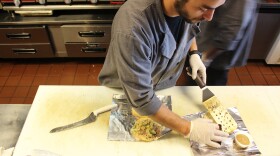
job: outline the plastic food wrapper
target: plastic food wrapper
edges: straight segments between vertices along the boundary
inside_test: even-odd
[[[112,102],[115,104],[118,104],[118,108],[112,109],[111,112],[109,122],[108,140],[113,141],[138,141],[131,135],[130,131],[134,124],[138,116],[135,116],[138,114],[133,113],[133,112],[132,108],[127,99],[125,95],[114,94]],[[171,111],[172,109],[171,102],[171,98],[170,96],[166,96],[158,95],[157,97],[161,100],[163,104],[165,104]],[[171,131],[169,128],[164,127],[159,137],[161,137]]]
[[[252,137],[251,138],[251,143],[249,147],[245,148],[239,148],[234,141],[234,138],[235,134],[241,131],[250,134],[245,125],[236,107],[232,107],[227,109],[227,110],[236,122],[237,124],[237,129],[233,131],[230,135],[227,140],[221,143],[222,148],[213,148],[209,146],[192,141],[191,142],[191,147],[194,155],[197,156],[214,156],[212,155],[219,156],[254,156],[261,155],[261,153],[259,150]],[[183,117],[188,120],[193,120],[200,117],[203,118],[205,114],[205,112],[199,112],[199,113],[187,115]]]

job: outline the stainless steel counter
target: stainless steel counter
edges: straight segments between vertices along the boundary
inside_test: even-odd
[[[20,43],[2,45],[0,48],[5,49],[5,54],[0,54],[0,58],[30,58],[63,57],[105,57],[110,39],[107,39],[106,42],[98,42],[97,44],[102,47],[102,52],[96,52],[94,48],[90,47],[87,42],[78,43],[79,41],[73,38],[74,42],[65,42],[65,34],[63,31],[63,26],[68,25],[68,26],[79,25],[81,29],[94,25],[106,25],[108,26],[112,24],[115,15],[120,5],[85,4],[81,5],[76,4],[70,5],[41,5],[37,4],[31,5],[24,5],[24,3],[21,7],[9,6],[3,6],[2,11],[0,8],[0,27],[7,28],[11,27],[15,29],[22,28],[23,31],[27,27],[34,27],[38,26],[45,27],[49,34],[47,46],[50,50],[43,46],[42,45],[47,43],[40,43],[41,45],[37,45],[33,42],[29,42],[30,47],[27,47],[26,42],[24,46]],[[249,59],[265,59],[277,35],[279,26],[280,7],[280,3],[269,3],[264,0],[257,0],[260,7],[257,26]],[[52,11],[51,16],[23,16],[13,13],[16,11],[30,11],[28,14],[34,11]],[[38,52],[36,55],[16,55],[19,53],[12,50],[17,46],[21,51],[32,50],[31,53]],[[73,35],[79,35],[74,32],[69,32]],[[84,49],[92,49],[89,51],[85,52]],[[88,31],[96,31],[96,29],[91,29]],[[269,29],[265,28],[269,25]]]
[[[112,22],[116,11],[112,10],[103,10],[103,12],[99,10],[89,11],[87,13],[83,13],[79,12],[75,13],[75,11],[70,11],[73,13],[68,15],[66,9],[63,13],[59,13],[55,14],[52,16],[47,16],[41,17],[43,16],[35,17],[25,17],[23,16],[6,13],[4,12],[0,14],[0,25],[6,26],[4,25],[14,25],[12,26],[18,25],[22,25],[20,26],[27,25],[37,25],[41,24],[46,25],[52,25],[73,24],[101,24],[99,23],[105,24],[109,23],[110,25]]]
[[[92,23],[112,23],[113,18],[120,5],[87,5],[82,5],[24,5],[20,7],[12,6],[3,6],[2,10],[0,13],[0,19],[1,25],[16,25],[37,24],[70,24],[83,23],[87,24]],[[280,12],[280,2],[270,3],[264,0],[257,0],[259,4],[260,12]],[[30,17],[26,17],[15,14],[11,14],[14,11],[41,11],[48,10],[54,11],[54,15],[50,16]],[[3,11],[4,10],[8,11],[12,12],[11,13],[7,13]],[[55,12],[59,12],[58,14]]]

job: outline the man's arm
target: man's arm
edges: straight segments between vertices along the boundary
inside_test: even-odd
[[[190,46],[190,50],[188,51],[198,50],[197,43],[196,42],[196,38],[193,38],[192,42]]]
[[[159,123],[176,131],[184,136],[186,136],[192,140],[201,143],[206,144],[210,146],[218,148],[222,146],[216,142],[220,142],[224,140],[228,137],[228,134],[220,130],[218,124],[214,123],[213,122],[212,120],[208,119],[199,118],[194,120],[190,122],[180,117],[176,114],[169,110],[166,106],[162,104],[160,108],[155,114],[150,116],[151,118]]]
[[[181,117],[170,110],[169,111],[168,107],[163,104],[162,104],[159,110],[153,115],[149,116],[151,118],[155,121],[171,129],[176,131],[184,136],[188,135],[190,131],[190,127],[191,123],[188,121],[182,118]]]

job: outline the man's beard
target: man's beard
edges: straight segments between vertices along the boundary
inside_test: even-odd
[[[205,19],[196,19],[198,18],[191,19],[188,12],[183,9],[185,4],[186,2],[187,4],[187,0],[176,0],[175,5],[176,6],[174,6],[176,10],[179,14],[187,23],[193,23],[191,24],[196,23],[197,23],[204,20]]]

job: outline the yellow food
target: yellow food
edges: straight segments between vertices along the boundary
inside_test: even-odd
[[[138,119],[138,118],[143,117],[145,116],[142,116],[139,114],[133,109],[132,110],[132,115]]]
[[[250,140],[249,139],[246,135],[242,134],[237,134],[236,137],[237,141],[242,144],[245,145],[249,145],[250,144]]]
[[[135,123],[131,129],[130,131],[132,135],[136,140],[143,141],[153,141],[158,139],[160,135],[163,128],[162,126],[151,119],[147,117],[142,117],[138,119],[137,119]]]

